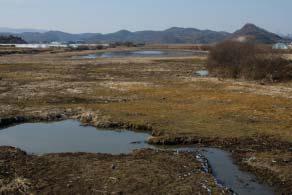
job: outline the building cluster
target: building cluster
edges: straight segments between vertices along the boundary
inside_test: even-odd
[[[277,43],[272,46],[273,49],[285,50],[292,49],[292,42],[290,43]]]
[[[89,48],[102,47],[104,48],[109,47],[109,44],[83,44],[71,43],[73,44],[66,43],[54,42],[50,42],[52,43],[30,44],[0,44],[0,46],[7,46],[19,48],[27,48],[38,49],[55,48],[71,48],[75,49],[87,47]]]

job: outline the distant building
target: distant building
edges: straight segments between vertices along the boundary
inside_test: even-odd
[[[285,50],[289,49],[289,46],[287,44],[283,43],[278,43],[274,44],[272,48],[275,49],[280,49]]]

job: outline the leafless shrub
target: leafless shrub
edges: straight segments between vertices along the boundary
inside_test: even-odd
[[[279,81],[288,80],[292,79],[292,69],[291,62],[282,58],[280,54],[272,51],[273,50],[250,43],[232,42],[234,41],[226,41],[218,44],[211,49],[208,59],[207,67],[212,75],[220,77],[239,78],[247,79],[252,80],[258,80]]]

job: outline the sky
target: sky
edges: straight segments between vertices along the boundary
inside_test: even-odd
[[[163,30],[172,27],[191,27],[201,29],[207,29],[232,32],[240,28],[246,23],[253,23],[270,31],[283,34],[292,34],[292,0],[0,0],[0,27],[21,28],[29,28],[51,30],[59,30],[73,33],[90,32],[109,33],[124,29],[132,31],[147,30]]]

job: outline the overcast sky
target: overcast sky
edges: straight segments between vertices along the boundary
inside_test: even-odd
[[[145,30],[162,30],[173,26],[184,27],[193,27],[201,29],[207,29],[227,31],[232,32],[248,22],[253,23],[276,33],[292,33],[292,0],[0,0],[0,27],[23,28],[31,28],[53,30],[59,30],[73,33],[88,32],[99,32],[103,33],[114,32],[123,29],[127,29],[132,31]]]

